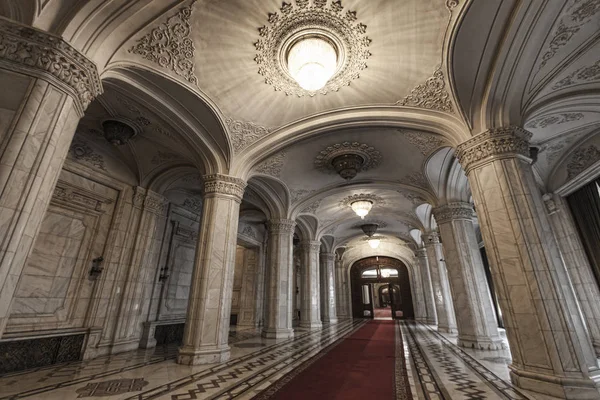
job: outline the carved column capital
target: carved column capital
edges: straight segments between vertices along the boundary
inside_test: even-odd
[[[420,248],[415,251],[415,253],[417,258],[427,258],[427,250],[424,248]],[[439,238],[438,241],[439,243]]]
[[[164,215],[166,211],[169,201],[163,196],[155,192],[145,189],[141,187],[134,187],[133,190],[134,191],[132,199],[133,206],[140,209],[151,212],[158,215]]]
[[[430,231],[425,235],[425,239],[424,241],[426,245],[435,244],[439,244],[440,242],[440,236],[438,232],[436,231]]]
[[[470,170],[476,167],[499,158],[507,158],[520,157],[529,160],[529,144],[532,134],[524,129],[514,126],[492,129],[477,135],[456,147],[456,156],[458,160],[468,174]]]
[[[96,65],[81,53],[61,38],[40,30],[25,26],[6,19],[0,19],[0,66],[33,75],[40,78],[51,79],[70,91],[79,107],[82,114],[92,100],[103,92]]]
[[[321,243],[322,242],[318,241],[306,240],[308,241],[302,241],[300,244],[301,249],[312,252],[319,252],[320,250]]]
[[[334,262],[335,260],[335,254],[333,253],[320,252],[320,259],[329,262]]]
[[[474,211],[473,207],[470,203],[464,202],[454,202],[434,208],[432,211],[437,223],[440,224],[446,223],[455,220],[472,220],[474,216]]]
[[[237,201],[241,203],[246,185],[246,183],[241,179],[226,175],[218,174],[212,174],[203,176],[204,182],[204,193],[207,198],[213,195],[224,195],[233,197]]]
[[[269,220],[267,225],[269,233],[286,234],[293,234],[296,224],[295,220],[281,219],[275,220]]]
[[[546,209],[549,215],[551,215],[559,211],[559,208],[558,208],[554,199],[554,195],[551,193],[547,193],[542,196],[542,198],[546,207]]]

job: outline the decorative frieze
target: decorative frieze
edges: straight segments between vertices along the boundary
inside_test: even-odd
[[[499,128],[491,129],[476,136],[457,146],[456,157],[467,173],[473,168],[492,157],[529,157],[529,144],[532,134],[524,129],[514,126],[503,128]]]
[[[590,146],[576,150],[571,156],[567,165],[567,171],[568,179],[571,179],[578,175],[585,170],[600,160],[600,151],[595,145],[590,145]]]
[[[204,176],[205,185],[204,190],[205,196],[208,196],[212,194],[217,194],[233,196],[240,202],[243,197],[246,184],[242,179],[220,174],[212,174]]]
[[[432,211],[438,225],[456,220],[464,219],[465,220],[472,220],[474,216],[474,212],[473,207],[470,203],[462,202],[454,202],[434,208]]]
[[[100,212],[105,212],[105,205],[113,204],[113,199],[107,198],[99,195],[95,192],[80,188],[63,181],[59,180],[53,193],[52,201],[65,204],[66,205],[76,205],[88,209]]]
[[[17,24],[7,19],[0,19],[0,62],[15,64],[17,69],[29,71],[42,76],[51,76],[69,87],[74,93],[83,113],[91,101],[103,92],[96,65],[61,38],[39,30]]]
[[[295,220],[279,219],[277,220],[270,220],[267,225],[270,233],[283,234],[293,234],[296,224]]]
[[[155,63],[161,67],[169,70],[180,76],[193,85],[198,85],[198,79],[194,74],[195,48],[191,32],[191,19],[193,8],[193,4],[182,8],[179,11],[139,40],[128,52],[139,55],[145,59]]]
[[[450,95],[445,88],[446,85],[443,72],[440,65],[434,72],[432,76],[426,80],[424,84],[419,85],[412,90],[411,93],[401,100],[395,103],[396,105],[422,108],[453,113],[454,110]]]

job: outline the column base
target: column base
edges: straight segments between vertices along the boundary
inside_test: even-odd
[[[300,322],[300,327],[305,329],[314,330],[322,329],[322,324],[319,322]]]
[[[273,339],[286,339],[293,338],[294,336],[294,330],[292,329],[282,329],[278,330],[264,329],[261,334],[262,338]]]
[[[592,345],[596,354],[596,357],[599,358],[600,358],[600,341],[596,340],[592,340]]]
[[[327,320],[323,320],[322,322],[327,322],[325,323],[333,324],[338,323],[338,319],[336,318],[331,318]]]
[[[473,339],[469,338],[465,338],[458,336],[458,345],[461,347],[478,349],[483,350],[500,350],[504,348],[503,341],[499,338],[495,339],[487,338],[479,338]]]
[[[452,334],[457,334],[458,332],[456,328],[442,326],[438,326],[437,329],[437,331],[441,333]]]
[[[600,399],[600,393],[598,390],[598,384],[600,380],[600,371],[595,371],[590,374],[590,378],[568,378],[543,374],[521,370],[510,364],[510,372],[511,382],[519,388],[546,395],[562,399],[577,399],[596,400]]]
[[[186,347],[180,348],[177,358],[177,363],[184,365],[196,365],[217,363],[221,363],[229,360],[230,356],[230,349],[228,345],[222,348],[208,349],[197,349]]]

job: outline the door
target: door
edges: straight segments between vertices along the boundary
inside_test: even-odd
[[[392,317],[394,319],[401,319],[404,315],[403,316],[402,298],[399,285],[390,283],[389,285],[390,301],[391,301]]]

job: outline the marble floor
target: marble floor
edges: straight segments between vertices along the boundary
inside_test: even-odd
[[[364,324],[365,320],[354,320],[326,326],[317,331],[304,331],[297,328],[295,338],[280,341],[262,338],[256,330],[232,331],[230,335],[231,358],[227,363],[198,366],[183,366],[175,363],[176,346],[163,346],[154,350],[130,352],[83,362],[75,362],[0,376],[0,400],[18,399],[68,400],[82,398],[127,400],[166,399],[176,400],[205,399],[250,399],[291,371],[335,345]],[[396,328],[398,336],[397,351],[403,351],[408,378],[413,399],[537,399],[515,388],[509,383],[507,366],[510,361],[509,350],[481,351],[456,347],[456,336],[439,334],[432,327],[411,322],[398,322]]]

